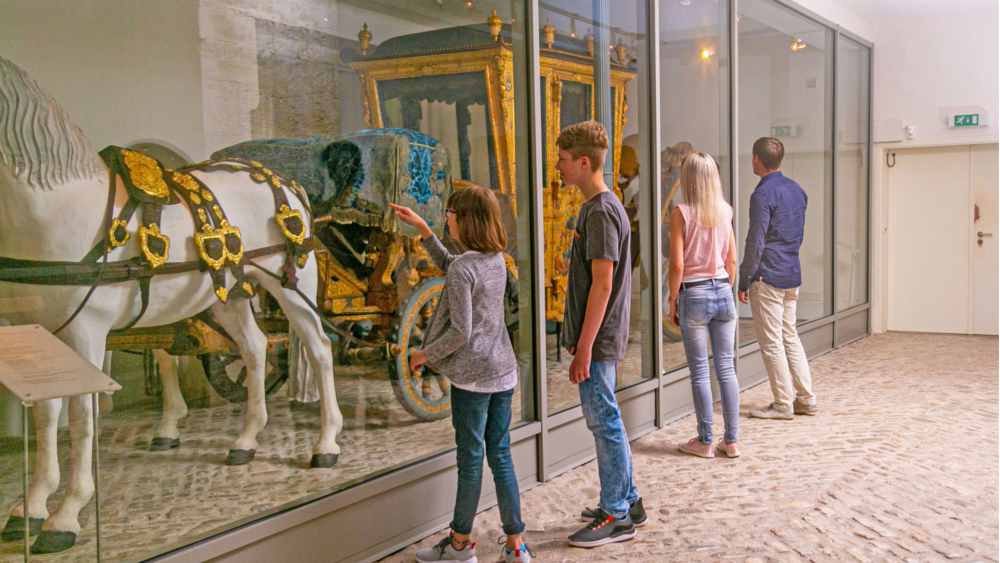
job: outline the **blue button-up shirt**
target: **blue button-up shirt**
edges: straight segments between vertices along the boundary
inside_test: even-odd
[[[801,286],[801,272],[799,252],[803,239],[807,196],[800,186],[776,170],[762,178],[750,198],[749,230],[739,274],[739,291],[747,291],[752,281],[760,280],[779,289],[789,289]]]

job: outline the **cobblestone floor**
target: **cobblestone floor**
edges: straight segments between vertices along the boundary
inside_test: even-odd
[[[952,561],[998,561],[998,338],[918,334],[891,334],[871,337],[811,361],[815,390],[821,406],[820,415],[787,421],[748,419],[745,412],[770,402],[770,386],[758,385],[741,396],[740,441],[744,455],[737,459],[699,459],[679,454],[675,445],[695,435],[694,419],[690,415],[633,442],[636,481],[651,519],[633,541],[590,550],[568,547],[565,537],[583,525],[575,516],[583,506],[595,504],[599,490],[596,461],[577,468],[521,495],[527,540],[542,562],[639,561],[736,561],[748,563],[811,561],[907,562]],[[500,549],[492,542],[502,534],[496,507],[479,515],[475,537],[481,562],[499,560]],[[435,544],[446,532],[441,532],[383,560],[389,562],[413,561],[415,550]],[[717,408],[716,431],[721,434],[721,417]]]

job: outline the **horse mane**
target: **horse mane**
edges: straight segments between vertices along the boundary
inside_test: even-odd
[[[104,164],[81,130],[51,96],[33,79],[14,63],[0,56],[0,162],[12,169],[15,177],[23,177],[31,188],[49,188],[75,180],[84,180],[107,175]]]

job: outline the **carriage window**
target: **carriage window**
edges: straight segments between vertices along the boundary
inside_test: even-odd
[[[0,130],[21,135],[20,143],[0,142],[0,163],[26,163],[12,186],[0,170],[0,200],[52,196],[52,203],[21,208],[73,209],[72,221],[40,216],[30,218],[39,234],[19,255],[79,263],[101,239],[109,182],[106,164],[144,208],[123,211],[127,192],[118,192],[110,264],[117,279],[129,279],[129,263],[151,273],[148,296],[135,279],[100,287],[61,335],[124,387],[100,404],[100,543],[87,479],[90,474],[89,400],[36,404],[30,428],[21,428],[19,404],[0,388],[0,485],[5,539],[20,537],[21,436],[29,432],[35,478],[28,523],[36,553],[55,552],[58,561],[94,561],[117,562],[149,559],[455,448],[451,414],[452,374],[410,370],[408,356],[423,346],[447,278],[409,227],[397,222],[387,203],[407,205],[423,216],[447,247],[459,252],[445,219],[448,197],[471,183],[494,190],[508,237],[503,303],[508,337],[517,357],[519,380],[512,394],[513,428],[535,419],[530,225],[524,6],[518,2],[447,9],[422,0],[159,2],[120,0],[69,10],[59,3],[5,3],[0,44],[0,108],[34,108],[50,119],[51,135],[6,126],[8,114],[0,109]],[[0,326],[39,323],[53,331],[74,312],[90,284],[85,275],[49,285],[0,283]],[[6,544],[0,561],[20,560],[18,548]],[[44,519],[62,505],[62,522]],[[71,181],[74,190],[49,190]]]
[[[490,159],[493,150],[492,129],[487,113],[488,98],[485,72],[476,72],[427,77],[409,78],[379,81],[379,94],[384,106],[386,126],[412,129],[428,134],[442,142],[455,157],[453,178],[498,190],[495,161]]]

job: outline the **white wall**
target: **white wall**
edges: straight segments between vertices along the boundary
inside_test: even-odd
[[[0,54],[25,70],[66,110],[97,150],[111,144],[125,146],[143,138],[163,141],[178,148],[193,158],[199,158],[203,149],[200,66],[198,51],[198,9],[196,0],[182,0],[167,2],[136,2],[132,0],[109,0],[98,2],[66,2],[55,0],[34,0],[30,2],[2,0],[0,4]]]
[[[926,144],[932,140],[969,136],[995,135],[999,132],[1000,108],[997,95],[1000,90],[1000,65],[998,25],[1000,6],[990,8],[949,14],[874,23],[875,61],[874,120],[901,118],[904,125],[915,126],[916,143]],[[948,129],[946,125],[947,108],[972,109],[979,105],[989,113],[991,122],[988,126]]]

